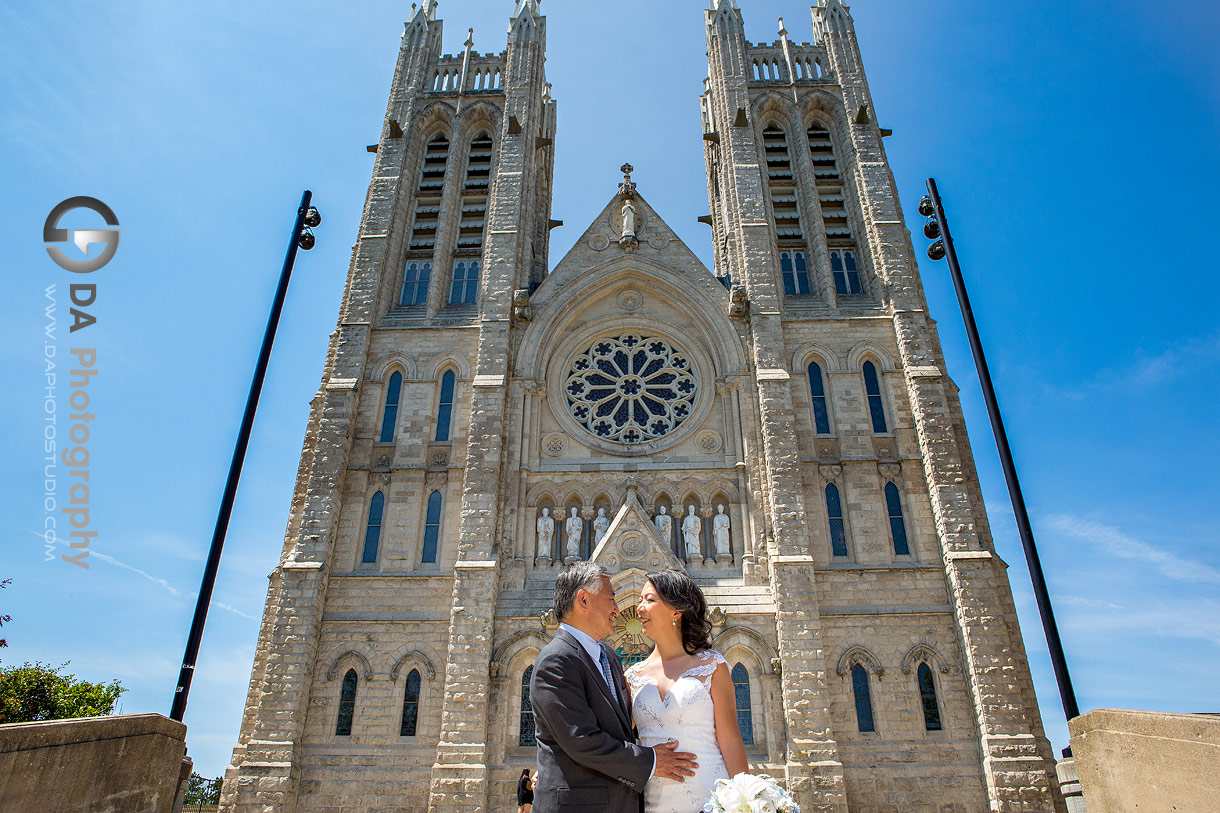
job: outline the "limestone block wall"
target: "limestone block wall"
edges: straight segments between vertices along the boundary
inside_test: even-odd
[[[173,810],[185,749],[186,725],[157,714],[134,714],[0,725],[0,809],[8,811],[44,811],[48,813],[121,810],[136,813],[169,813]]]

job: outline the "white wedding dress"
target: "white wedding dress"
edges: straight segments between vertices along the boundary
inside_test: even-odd
[[[717,779],[729,777],[715,734],[714,709],[710,691],[712,676],[718,665],[727,662],[717,651],[704,650],[696,654],[701,663],[684,672],[674,683],[663,700],[654,679],[641,674],[635,664],[624,673],[631,688],[633,716],[643,746],[650,747],[672,738],[678,741],[677,751],[695,753],[698,766],[695,774],[682,782],[656,777],[649,780],[644,791],[646,813],[698,813],[711,795]]]

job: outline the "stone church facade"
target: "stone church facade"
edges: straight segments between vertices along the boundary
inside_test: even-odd
[[[682,566],[701,584],[713,609],[714,645],[731,663],[751,769],[783,779],[806,811],[1063,811],[1003,563],[994,551],[955,386],[947,377],[846,7],[830,0],[811,8],[814,42],[747,43],[735,1],[713,0],[705,15],[710,70],[700,105],[715,263],[709,271],[650,206],[629,167],[603,211],[553,269],[548,254],[556,110],[544,72],[546,22],[534,0],[517,0],[504,53],[443,55],[435,0],[425,0],[406,26],[359,235],[318,393],[312,405],[282,556],[272,575],[240,736],[225,783],[221,809],[235,811],[513,811],[515,780],[535,755],[526,683],[535,658],[557,629],[550,607],[554,579],[565,560],[593,558],[613,571],[622,616],[612,641],[626,662],[648,653],[633,610],[647,571]]]

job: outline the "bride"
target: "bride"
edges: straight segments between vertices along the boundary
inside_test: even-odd
[[[656,643],[652,652],[645,660],[630,667],[625,674],[631,693],[633,718],[643,746],[648,747],[673,740],[679,750],[696,753],[697,769],[684,783],[656,776],[649,780],[644,791],[646,813],[689,813],[700,810],[712,793],[717,779],[731,777],[748,769],[743,741],[738,726],[734,689],[724,656],[710,648],[711,625],[707,618],[707,601],[699,588],[686,572],[671,569],[647,575],[637,610],[645,634]]]

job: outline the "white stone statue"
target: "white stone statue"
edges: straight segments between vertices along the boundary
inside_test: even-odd
[[[687,561],[702,561],[702,556],[700,536],[702,520],[696,515],[695,507],[691,504],[688,508],[688,513],[683,519],[681,527],[683,534]]]
[[[606,508],[597,508],[597,516],[594,520],[593,525],[594,533],[595,537],[594,542],[594,547],[601,542],[607,531],[610,525],[610,521],[606,514]]]
[[[580,555],[580,546],[583,534],[583,521],[578,515],[577,507],[572,507],[568,518],[565,523],[566,549],[566,559],[578,559]]]
[[[543,507],[541,515],[536,522],[537,534],[537,557],[541,559],[550,559],[553,549],[553,540],[555,532],[556,521],[550,514],[550,509]]]
[[[731,558],[730,533],[730,517],[724,512],[726,507],[722,504],[717,506],[717,512],[713,519],[712,531],[716,558],[719,560],[725,557]]]
[[[672,545],[673,535],[673,517],[667,513],[667,508],[663,505],[658,508],[659,512],[654,518],[654,523],[662,539],[667,546]]]
[[[622,209],[622,237],[625,238],[635,237],[636,219],[636,210],[634,204],[629,200],[624,202]]]

